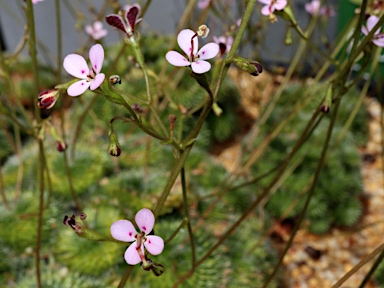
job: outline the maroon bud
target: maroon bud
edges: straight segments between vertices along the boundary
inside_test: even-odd
[[[38,96],[38,107],[41,109],[49,109],[53,107],[57,100],[59,95],[59,91],[56,89],[52,89],[41,92]]]
[[[118,146],[116,146],[112,148],[111,147],[110,152],[109,150],[111,156],[115,156],[116,157],[120,156],[121,152],[121,148]]]
[[[251,64],[255,67],[256,71],[251,73],[249,73],[253,76],[257,76],[262,73],[263,69],[262,65],[259,62],[255,61],[251,61],[250,64]]]
[[[323,113],[329,113],[330,109],[331,108],[327,105],[322,105],[321,110]]]
[[[67,148],[68,147],[66,143],[62,141],[57,141],[56,146],[57,144],[57,150],[60,152],[64,152]]]
[[[218,45],[219,45],[220,56],[221,55],[223,55],[225,53],[227,48],[225,44],[220,42]]]
[[[142,107],[141,107],[137,104],[136,103],[132,105],[132,109],[136,112],[139,113],[143,113],[143,111],[144,111]]]

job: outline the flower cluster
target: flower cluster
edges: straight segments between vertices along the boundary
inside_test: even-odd
[[[63,65],[65,70],[71,75],[82,80],[74,83],[68,87],[67,92],[69,96],[78,96],[82,94],[89,88],[93,90],[97,89],[101,85],[105,78],[105,74],[100,72],[103,64],[104,58],[104,50],[100,43],[92,46],[89,52],[89,56],[92,66],[93,67],[89,68],[85,59],[81,56],[77,54],[73,54],[67,55],[64,59]]]
[[[198,37],[197,33],[189,29],[184,29],[178,34],[177,41],[180,47],[184,52],[187,55],[188,59],[179,53],[175,51],[171,51],[167,52],[166,56],[166,60],[171,64],[178,67],[191,66],[193,72],[200,74],[204,73],[210,70],[211,64],[205,60],[214,58],[218,54],[220,49],[218,44],[212,42],[205,45],[198,51]]]
[[[135,217],[135,221],[141,232],[137,232],[130,220],[119,220],[113,223],[110,228],[111,235],[114,239],[125,242],[133,242],[125,252],[124,257],[127,263],[131,265],[135,265],[141,262],[146,263],[149,261],[145,256],[145,250],[154,255],[159,255],[163,250],[164,246],[164,242],[161,237],[149,234],[153,229],[155,218],[153,214],[149,209],[144,208],[137,212]]]
[[[305,4],[305,9],[310,15],[315,16],[327,16],[332,17],[336,15],[335,11],[330,7],[328,6],[321,7],[321,5],[320,0],[313,0],[310,2]]]

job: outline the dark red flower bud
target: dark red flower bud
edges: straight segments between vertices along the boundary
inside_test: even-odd
[[[57,100],[59,96],[59,91],[56,89],[52,89],[41,92],[38,96],[38,107],[41,109],[49,109],[53,107]]]

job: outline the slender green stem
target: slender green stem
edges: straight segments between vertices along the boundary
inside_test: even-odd
[[[186,179],[185,174],[185,170],[184,166],[181,170],[181,179],[182,189],[184,208],[184,216],[187,220],[188,233],[189,235],[191,249],[192,259],[192,269],[194,269],[196,261],[196,253],[195,244],[191,223],[188,207],[187,190]]]
[[[177,235],[187,221],[187,220],[185,217],[178,227],[171,235],[171,236],[167,237],[169,238],[164,241],[164,246],[167,246]]]
[[[45,186],[44,175],[45,167],[44,162],[45,164],[45,159],[44,148],[42,140],[38,140],[39,154],[39,164],[40,162],[39,169],[39,204],[37,230],[36,244],[35,253],[35,260],[36,270],[37,286],[40,288],[42,287],[41,279],[40,258],[40,254],[42,234],[43,215],[44,211],[44,194]]]
[[[367,255],[356,265],[347,273],[332,286],[332,288],[336,288],[341,287],[341,285],[353,275],[362,267],[370,261],[375,257],[384,251],[384,244],[379,245],[376,249],[369,254]]]
[[[382,261],[383,261],[384,257],[384,249],[377,258],[369,271],[365,276],[363,280],[359,286],[359,288],[364,288],[366,284],[367,284],[369,280],[373,275],[376,270],[379,266]]]
[[[125,271],[125,272],[118,286],[118,288],[124,288],[127,281],[132,271],[134,266],[130,265],[129,265]]]

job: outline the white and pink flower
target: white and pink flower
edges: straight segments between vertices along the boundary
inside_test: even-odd
[[[198,51],[198,40],[197,33],[189,29],[184,29],[178,34],[177,41],[180,47],[184,52],[188,58],[175,51],[169,51],[166,55],[166,59],[170,64],[178,67],[182,67],[191,66],[193,72],[200,74],[204,73],[210,70],[211,64],[205,60],[211,59],[215,57],[219,52],[219,45],[212,42],[205,45]]]
[[[69,96],[78,96],[84,93],[87,89],[94,90],[98,88],[101,85],[105,78],[105,74],[100,72],[103,64],[104,58],[104,50],[100,43],[92,46],[89,52],[89,56],[92,66],[93,67],[89,68],[85,59],[81,56],[77,54],[71,54],[66,56],[63,63],[64,69],[71,75],[82,80],[74,83],[68,87],[67,92]]]
[[[362,33],[366,35],[368,35],[371,30],[372,30],[379,20],[379,17],[372,15],[367,20],[366,26],[363,25],[361,29]],[[384,47],[384,33],[380,33],[381,28],[378,28],[375,32],[371,40],[374,44],[380,47]]]
[[[146,261],[145,256],[144,247],[151,255],[158,255],[164,250],[164,242],[161,237],[153,235],[148,235],[153,229],[155,218],[153,214],[149,209],[144,208],[137,212],[135,217],[135,221],[141,232],[137,232],[133,224],[128,220],[118,220],[111,225],[110,230],[112,237],[117,240],[125,242],[133,242],[127,249],[124,255],[126,262],[131,265],[135,265],[141,262]]]
[[[262,14],[266,16],[273,14],[275,10],[283,10],[287,5],[287,0],[257,0],[261,3],[265,5],[261,10],[261,14]]]
[[[86,25],[85,29],[86,33],[90,35],[94,40],[98,40],[106,36],[108,32],[107,31],[103,26],[103,23],[99,21],[95,21],[92,25]]]

